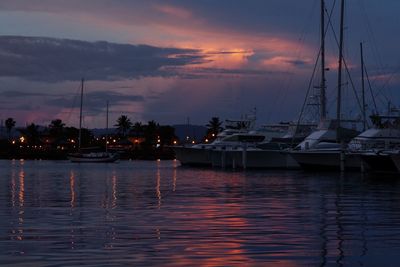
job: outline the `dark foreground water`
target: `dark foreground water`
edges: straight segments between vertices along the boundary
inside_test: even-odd
[[[400,266],[400,180],[395,177],[364,177],[359,174],[312,174],[299,171],[269,171],[225,172],[213,170],[182,168],[176,161],[149,162],[129,161],[113,164],[75,164],[64,161],[0,161],[0,266],[141,266],[145,265],[168,266]]]

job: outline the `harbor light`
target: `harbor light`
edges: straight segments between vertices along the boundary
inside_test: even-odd
[[[175,141],[174,139],[173,144],[176,145],[177,143],[176,139]]]
[[[12,144],[15,144],[17,142],[14,140],[12,140]]]
[[[206,138],[205,141],[207,143],[210,141]]]
[[[21,143],[24,143],[26,139],[25,139],[22,135],[19,139]]]
[[[192,144],[195,144],[195,141],[193,139]]]

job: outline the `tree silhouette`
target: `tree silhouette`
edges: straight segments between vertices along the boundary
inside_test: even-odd
[[[133,125],[132,129],[134,136],[142,136],[143,134],[143,126],[141,122],[137,122]]]
[[[224,129],[220,126],[222,126],[222,123],[218,117],[212,117],[211,119],[206,126],[207,128],[208,126],[207,135],[210,136],[214,135],[214,137],[220,132]]]
[[[27,138],[27,142],[32,145],[35,145],[40,143],[40,136],[38,128],[38,126],[33,123],[31,123],[31,124],[27,126],[24,132]]]
[[[7,120],[6,118],[5,124],[7,131],[9,140],[11,137],[11,131],[13,127],[14,127],[16,123],[14,119],[12,118],[8,118]]]
[[[65,125],[62,121],[61,119],[54,119],[56,120],[52,120],[50,126],[49,124],[50,131],[50,135],[57,139],[61,137],[62,137]]]
[[[149,121],[144,130],[145,144],[150,145],[152,145],[156,143],[157,139],[159,125],[153,120]]]
[[[122,134],[123,137],[125,137],[127,132],[129,131],[132,126],[132,123],[129,118],[125,115],[121,115],[117,120],[117,124],[113,125],[116,126],[119,133]]]
[[[161,141],[162,144],[166,144],[169,145],[173,144],[173,141],[177,139],[176,135],[175,134],[175,129],[171,126],[159,126],[159,130],[158,130]]]

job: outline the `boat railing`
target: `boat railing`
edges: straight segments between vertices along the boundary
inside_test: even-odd
[[[348,149],[351,151],[357,151],[378,150],[393,150],[400,149],[400,140],[397,141],[393,140],[379,140],[373,141],[367,140],[369,141],[363,140],[353,140],[348,144]]]

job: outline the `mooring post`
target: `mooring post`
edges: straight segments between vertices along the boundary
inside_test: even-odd
[[[226,161],[225,163],[226,159],[226,153],[225,148],[222,148],[221,157],[221,166],[224,170],[225,169]]]
[[[243,169],[246,169],[247,167],[247,144],[248,143],[244,142],[242,148],[242,163]]]
[[[345,144],[343,140],[340,143],[340,171],[343,172],[345,171]]]

